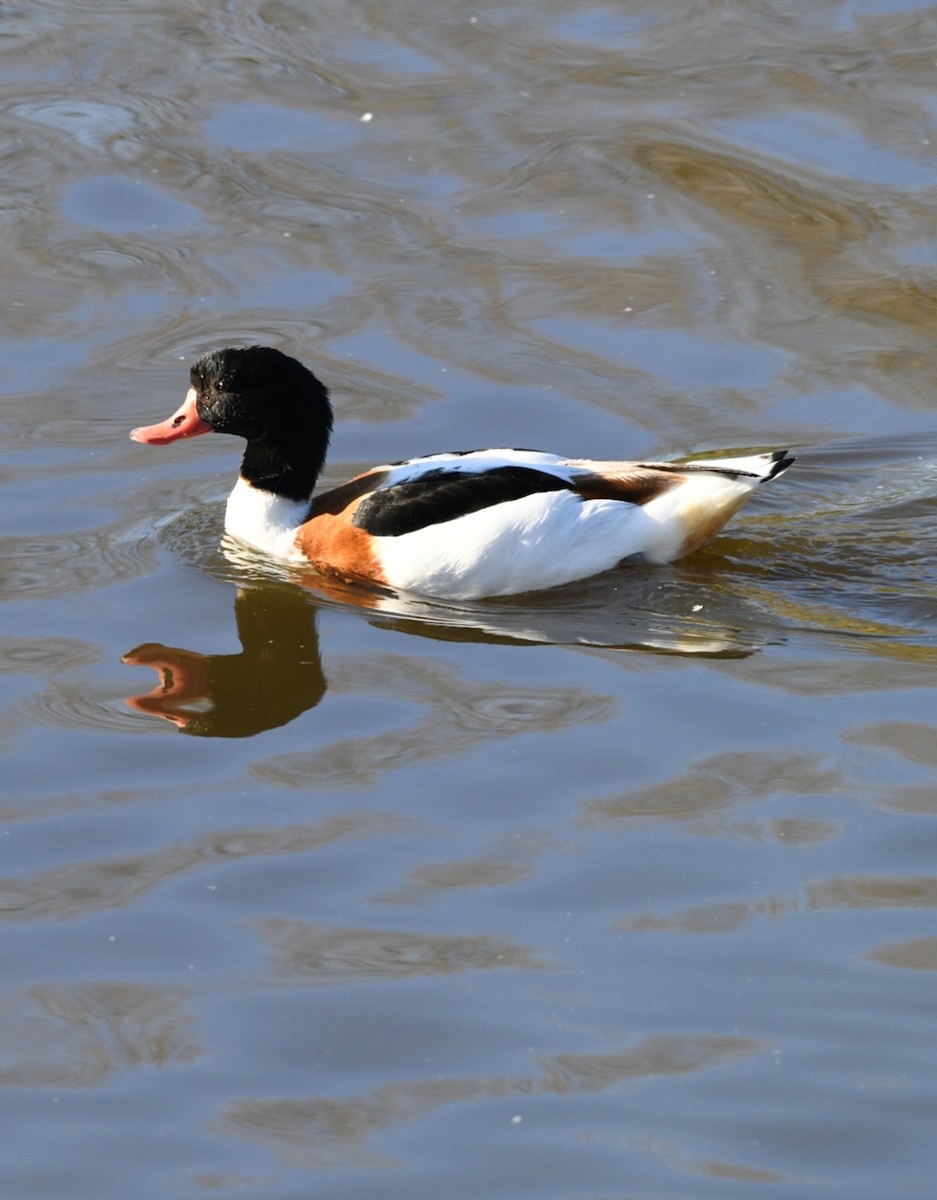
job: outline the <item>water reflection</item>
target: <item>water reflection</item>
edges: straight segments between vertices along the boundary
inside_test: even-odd
[[[125,665],[151,667],[161,680],[150,692],[130,697],[126,703],[135,711],[169,720],[183,733],[211,737],[246,737],[286,724],[321,701],[328,686],[317,641],[318,599],[324,599],[325,581],[316,580],[317,598],[307,589],[287,585],[238,588],[235,599],[235,617],[241,653],[205,655],[195,650],[144,642],[121,656]],[[655,613],[635,608],[620,612],[620,601],[626,586],[603,579],[565,589],[552,608],[547,602],[533,608],[505,603],[460,607],[401,597],[382,597],[337,585],[327,587],[330,598],[351,596],[374,624],[432,640],[509,644],[540,643],[586,645],[664,653],[738,657],[751,652],[751,633],[682,614]],[[519,696],[493,690],[477,696],[465,721],[481,734],[497,734],[507,704],[512,729],[521,718],[521,709],[529,710],[528,724],[542,725],[558,705],[565,710],[569,698],[532,695],[526,688]],[[665,579],[650,586],[664,600],[672,582]],[[619,601],[615,608],[603,610],[596,599],[603,595]],[[615,639],[628,627],[634,640]],[[417,676],[426,671],[425,662],[411,668]],[[677,602],[688,608],[703,606],[689,604],[686,594]]]
[[[239,861],[306,853],[347,838],[369,838],[412,830],[412,823],[392,814],[355,813],[307,824],[233,829],[207,832],[182,843],[161,846],[149,852],[119,857],[71,861],[62,865],[0,879],[0,921],[13,922],[73,920],[101,910],[126,908],[145,894],[185,874]]]
[[[775,894],[744,901],[733,901],[688,909],[669,914],[641,913],[623,919],[618,926],[622,930],[638,932],[664,931],[699,934],[726,934],[741,929],[758,918],[777,920],[798,913],[856,909],[866,911],[897,909],[930,910],[937,907],[937,878],[929,876],[903,877],[838,876],[804,884],[796,895]],[[926,947],[935,943],[932,938],[921,943]],[[881,961],[885,948],[874,953]]]
[[[195,1017],[182,992],[156,985],[121,982],[97,982],[69,985],[49,983],[13,992],[0,998],[0,1040],[5,1048],[0,1066],[0,1087],[41,1087],[60,1088],[93,1087],[122,1069],[144,1066],[165,1066],[189,1062],[203,1054],[203,1047],[191,1030]]]
[[[547,964],[533,949],[493,936],[471,936],[325,926],[310,922],[278,918],[256,922],[255,926],[270,945],[275,976],[288,981],[314,984],[407,978],[426,975],[449,975],[470,971],[544,968]]]
[[[227,546],[221,571],[206,547],[208,569],[238,583],[233,606],[241,653],[208,655],[186,648],[145,642],[122,655],[124,665],[152,667],[161,679],[151,691],[127,699],[132,710],[171,721],[182,733],[208,737],[246,737],[286,724],[320,702],[329,684],[320,653],[317,625],[320,607],[354,609],[376,626],[430,640],[518,645],[553,644],[682,655],[740,658],[776,636],[731,590],[678,570],[634,567],[537,595],[461,605],[375,591],[305,574],[285,582],[280,569],[254,560],[250,553]],[[522,709],[530,710],[529,721],[541,725],[555,708],[568,708],[569,698],[533,694],[527,689],[517,696],[492,687],[472,700],[473,714],[464,719],[481,733],[498,734],[507,704],[513,729]],[[428,664],[415,660],[409,673],[421,677]],[[191,542],[191,527],[183,535]]]
[[[740,805],[751,805],[764,798],[780,794],[815,797],[836,794],[861,785],[840,771],[827,765],[821,756],[788,750],[776,753],[759,750],[750,752],[728,752],[707,757],[695,763],[682,775],[675,774],[663,783],[634,789],[589,803],[580,818],[585,827],[602,828],[649,821],[709,822]]]
[[[316,609],[295,589],[254,589],[238,589],[235,600],[235,618],[242,649],[239,654],[209,654],[147,642],[126,653],[121,660],[126,664],[152,667],[161,676],[160,683],[150,692],[127,700],[133,710],[162,717],[187,734],[215,737],[245,737],[286,724],[321,701],[327,686],[321,663],[316,626]]]
[[[515,683],[505,684],[490,678],[477,682],[443,662],[390,653],[340,661],[331,672],[335,689],[370,696],[381,695],[394,717],[392,727],[364,736],[355,731],[315,749],[286,752],[251,763],[250,774],[270,784],[304,790],[311,786],[359,789],[373,787],[382,776],[424,764],[444,761],[470,749],[536,733],[557,734],[579,725],[611,721],[618,705],[614,697],[572,685],[540,687]],[[414,718],[408,719],[410,709],[417,710]]]
[[[920,971],[937,971],[937,937],[923,937],[901,940],[886,944],[872,951],[866,956],[868,960],[882,965]]]
[[[343,1098],[273,1099],[246,1098],[232,1102],[221,1116],[220,1125],[226,1132],[265,1145],[284,1162],[308,1168],[362,1167],[375,1168],[395,1165],[370,1147],[369,1140],[383,1131],[428,1117],[432,1112],[454,1104],[471,1104],[498,1097],[569,1096],[599,1094],[615,1088],[632,1087],[658,1078],[681,1077],[731,1064],[766,1052],[766,1044],[755,1038],[736,1036],[685,1037],[661,1035],[649,1037],[626,1049],[604,1053],[560,1054],[536,1058],[539,1072],[516,1076],[440,1078],[391,1083],[364,1095]]]

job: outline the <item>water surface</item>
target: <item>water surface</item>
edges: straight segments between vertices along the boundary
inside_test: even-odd
[[[3,515],[0,729],[4,741],[0,1094],[4,1195],[75,1200],[177,1195],[574,1198],[926,1196],[933,1178],[934,1048],[937,589],[935,367],[937,130],[934,8],[885,2],[413,4],[31,2],[0,12],[0,228],[5,288],[0,320]],[[331,387],[338,417],[326,483],[377,462],[462,446],[522,444],[580,456],[659,457],[793,445],[799,462],[705,551],[671,567],[622,570],[548,594],[461,606],[374,595],[285,572],[222,538],[221,500],[232,483],[237,447],[220,437],[151,451],[126,436],[178,407],[192,358],[215,346],[269,342],[308,361]]]

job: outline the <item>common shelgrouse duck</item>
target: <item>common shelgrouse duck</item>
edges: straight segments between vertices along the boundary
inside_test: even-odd
[[[230,433],[247,439],[239,478],[226,504],[226,532],[283,561],[314,566],[318,571],[432,597],[466,600],[544,589],[592,576],[636,555],[651,563],[666,563],[694,551],[712,539],[758,485],[778,476],[795,460],[783,450],[747,457],[668,463],[568,459],[539,451],[492,449],[434,454],[375,467],[328,492],[313,492],[326,455],[333,417],[327,390],[308,368],[274,348],[256,346],[224,349],[207,354],[191,366],[189,390],[180,409],[163,423],[132,430],[132,439],[155,446],[211,432]]]

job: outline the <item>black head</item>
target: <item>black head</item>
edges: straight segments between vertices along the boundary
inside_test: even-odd
[[[253,485],[293,499],[308,498],[323,464],[332,427],[332,412],[326,388],[306,366],[272,347],[255,346],[226,348],[206,354],[191,367],[190,380],[195,391],[198,416],[217,432],[244,437],[248,442],[240,473]]]

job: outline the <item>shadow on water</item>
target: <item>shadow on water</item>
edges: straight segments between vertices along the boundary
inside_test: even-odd
[[[218,534],[218,507],[186,512],[163,529],[162,539],[178,557],[235,586],[235,618],[241,653],[207,656],[195,650],[147,643],[126,653],[124,663],[155,668],[161,680],[151,692],[128,700],[134,710],[168,719],[184,732],[199,736],[244,737],[285,724],[320,702],[328,686],[316,634],[319,609],[355,610],[376,626],[433,640],[522,645],[551,644],[670,655],[741,658],[796,635],[859,639],[875,654],[918,659],[937,657],[937,592],[931,567],[937,556],[933,517],[937,499],[936,447],[921,439],[894,439],[886,444],[869,439],[803,453],[789,493],[766,496],[756,512],[702,553],[670,567],[630,566],[550,592],[471,603],[438,602],[364,588],[284,568]]]

